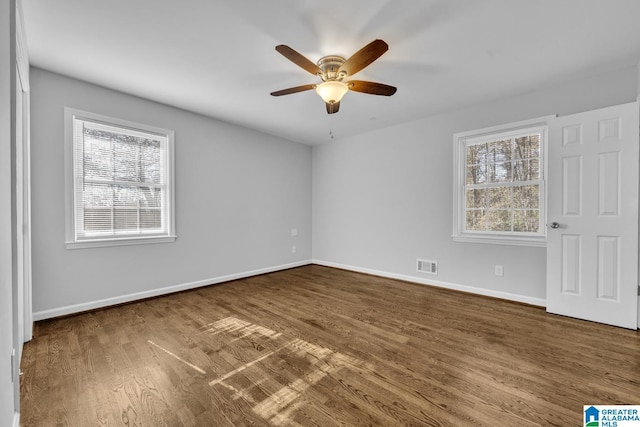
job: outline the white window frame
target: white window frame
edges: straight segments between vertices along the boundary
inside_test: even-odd
[[[80,110],[65,107],[64,112],[65,146],[65,204],[66,208],[65,245],[67,249],[71,249],[173,242],[176,238],[175,229],[174,142],[174,131]],[[166,141],[166,147],[162,161],[167,175],[164,190],[164,194],[166,202],[162,213],[166,231],[160,234],[137,234],[131,235],[79,237],[76,228],[76,183],[75,170],[74,123],[76,119],[94,122],[123,129],[123,133],[136,134],[153,134],[162,138]]]
[[[453,139],[453,168],[454,172],[453,225],[452,239],[457,242],[498,244],[507,245],[546,247],[546,178],[547,158],[548,122],[556,116],[546,116],[544,117],[454,134]],[[490,141],[538,132],[541,134],[540,151],[540,163],[539,195],[540,223],[538,232],[467,231],[465,227],[466,223],[466,151],[467,143],[478,143],[484,141]]]

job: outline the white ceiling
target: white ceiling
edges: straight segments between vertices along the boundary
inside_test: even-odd
[[[31,65],[310,145],[328,141],[330,133],[339,138],[546,87],[583,76],[636,64],[640,58],[640,0],[346,0],[334,2],[311,0],[22,0]],[[277,97],[268,95],[272,91],[319,81],[275,51],[274,46],[285,43],[314,62],[323,56],[331,54],[347,57],[378,37],[389,43],[389,51],[357,75],[357,79],[396,85],[398,91],[392,98],[351,92],[345,95],[338,114],[327,115],[323,101],[312,91]]]

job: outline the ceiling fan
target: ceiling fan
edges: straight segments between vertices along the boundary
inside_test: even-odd
[[[350,90],[368,94],[390,96],[396,92],[397,88],[385,84],[359,80],[346,80],[372,63],[388,50],[388,44],[379,38],[364,47],[347,59],[334,55],[324,56],[315,64],[298,52],[286,45],[278,45],[275,49],[285,57],[308,72],[319,77],[323,81],[318,84],[309,84],[276,91],[271,93],[272,96],[280,96],[315,89],[317,94],[325,101],[327,114],[333,114],[338,112],[341,100],[345,93]]]

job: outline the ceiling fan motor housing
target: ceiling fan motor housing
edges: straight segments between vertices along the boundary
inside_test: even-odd
[[[322,70],[322,74],[319,75],[323,81],[341,80],[347,75],[343,72],[337,72],[341,66],[345,61],[343,57],[334,55],[330,55],[320,58],[317,63],[318,67]]]

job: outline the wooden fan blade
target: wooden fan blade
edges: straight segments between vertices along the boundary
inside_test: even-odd
[[[377,95],[390,96],[394,94],[397,90],[397,88],[392,86],[380,83],[365,81],[355,80],[346,82],[350,90],[358,92]]]
[[[335,102],[333,103],[326,103],[326,109],[328,114],[333,114],[339,112],[340,102]]]
[[[289,88],[277,91],[271,93],[272,96],[279,96],[291,94],[300,92],[313,89],[317,86],[314,84],[306,84],[308,85],[303,85]]]
[[[388,50],[388,46],[387,43],[380,39],[376,39],[361,49],[345,61],[338,70],[338,72],[345,72],[348,76],[352,76],[369,65],[373,62]]]
[[[314,75],[321,74],[322,70],[315,64],[298,52],[288,46],[284,45],[279,45],[274,48],[284,56],[292,62],[310,73]]]

